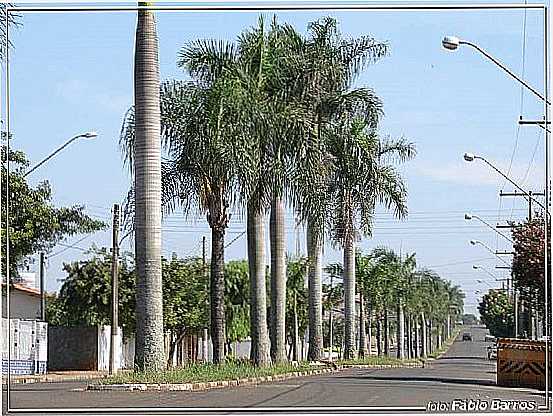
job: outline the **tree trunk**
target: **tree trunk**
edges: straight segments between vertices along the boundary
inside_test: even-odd
[[[344,274],[343,278],[344,286],[344,306],[345,310],[344,329],[345,340],[344,357],[346,359],[351,359],[355,358],[355,273],[355,245],[353,235],[346,237],[343,249],[343,260]]]
[[[428,344],[428,353],[431,354],[432,354],[434,350],[433,333],[433,320],[431,319],[429,319],[428,324],[429,343]]]
[[[364,302],[364,298],[362,293],[359,294],[360,299],[359,314],[359,357],[364,359],[367,355],[366,329],[365,314]]]
[[[293,345],[293,361],[299,361],[299,344],[298,346],[299,338],[298,316],[297,314],[297,297],[295,293],[294,295],[294,324]]]
[[[224,290],[225,286],[224,277],[224,239],[225,229],[215,226],[211,229],[212,239],[211,247],[210,290],[211,335],[213,350],[213,362],[217,364],[225,362],[225,322],[224,299]]]
[[[405,359],[405,323],[403,305],[401,299],[399,299],[397,307],[397,359]]]
[[[409,360],[413,357],[412,350],[412,334],[411,329],[412,331],[411,319],[409,314],[405,314],[406,332],[406,356]]]
[[[186,337],[186,331],[184,328],[175,334],[173,332],[169,333],[171,334],[169,350],[167,360],[167,368],[173,367],[174,361],[175,352],[177,348],[177,346],[181,344],[182,340]],[[177,353],[177,366],[179,363],[179,358]]]
[[[369,356],[372,355],[373,336],[372,333],[372,313],[371,313],[367,311],[367,325],[368,329],[367,333],[368,337],[368,343],[367,352]]]
[[[377,354],[379,357],[382,356],[382,321],[378,318],[377,323],[376,330]]]
[[[161,261],[161,182],[160,95],[158,48],[155,20],[152,12],[144,9],[138,11],[136,32],[134,79],[135,123],[134,164],[135,226],[136,285],[136,349],[135,364],[139,370],[162,370],[166,364],[164,348]]]
[[[274,363],[286,362],[285,337],[286,275],[286,253],[285,226],[284,219],[285,211],[282,199],[278,198],[274,198],[271,205],[270,226],[271,256],[271,320],[270,332],[271,340],[271,358]]]
[[[426,321],[424,313],[421,313],[420,317],[421,321],[421,332],[422,330],[421,339],[421,348],[422,346],[421,356],[422,358],[426,358],[428,354],[428,347],[427,343],[428,339],[427,334],[427,328]]]
[[[420,353],[420,348],[419,325],[417,316],[416,313],[413,319],[413,325],[414,345],[413,352],[414,358],[419,358],[421,354]]]
[[[251,207],[248,207],[247,216],[247,226],[248,256],[250,279],[251,349],[250,358],[254,365],[261,366],[271,365],[270,359],[269,340],[267,326],[266,289],[265,236],[264,215]]]
[[[384,310],[384,323],[383,321],[384,329],[384,356],[387,357],[389,356],[390,349],[389,328],[388,311],[386,307]]]
[[[451,316],[449,313],[447,316],[446,339],[449,339],[451,336]]]
[[[308,360],[313,361],[320,360],[323,348],[322,323],[322,287],[321,283],[322,269],[322,252],[323,236],[322,230],[316,230],[314,224],[308,220],[307,229],[307,241],[308,265],[308,294],[309,324],[309,341]]]

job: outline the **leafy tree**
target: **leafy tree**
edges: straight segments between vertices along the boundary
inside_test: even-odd
[[[463,314],[461,318],[463,323],[463,325],[474,325],[478,323],[478,320],[474,314]]]
[[[498,337],[511,337],[514,333],[514,305],[507,292],[503,290],[495,290],[493,289],[484,295],[478,307],[482,323],[484,323],[492,335]]]
[[[243,260],[231,261],[225,265],[225,299],[226,339],[228,344],[241,341],[250,336],[249,295],[249,273],[247,261]]]
[[[9,216],[6,211],[6,205],[2,203],[1,220],[1,232],[2,258],[6,258],[5,248],[6,244],[6,219],[9,218],[10,236],[10,276],[17,276],[17,269],[21,264],[26,256],[32,255],[39,251],[48,252],[57,244],[74,235],[90,233],[107,227],[106,223],[94,219],[86,215],[84,206],[79,205],[57,208],[52,203],[52,190],[47,180],[39,183],[35,188],[29,185],[24,175],[29,163],[23,152],[10,150],[8,157],[10,168],[9,178],[6,174],[6,146],[1,146],[2,170],[2,195],[6,195],[6,186],[9,181],[10,198],[9,203]],[[6,262],[2,261],[2,274],[6,276]]]
[[[287,264],[287,280],[286,284],[287,288],[286,301],[286,326],[287,338],[291,341],[293,357],[295,361],[299,360],[299,355],[298,344],[308,326],[308,308],[307,303],[308,297],[305,285],[305,279],[307,272],[308,262],[306,258],[289,258]]]
[[[84,326],[111,325],[111,272],[112,256],[106,248],[98,249],[93,248],[89,251],[90,259],[64,264],[63,268],[67,275],[63,282],[58,295],[47,298],[46,318],[50,325],[69,326]],[[135,284],[134,261],[129,253],[122,253],[120,258],[119,281],[119,322],[125,336],[132,334],[135,328]]]
[[[47,306],[47,320],[51,325],[74,326],[111,325],[111,255],[106,248],[90,250],[92,258],[63,265],[68,276],[64,279],[59,294],[48,299]],[[196,258],[182,259],[175,257],[162,260],[164,330],[172,333],[169,355],[170,358],[176,346],[185,335],[203,328],[207,322],[206,278],[201,260]],[[134,333],[136,325],[136,278],[134,261],[130,253],[123,253],[120,258],[119,285],[119,322],[125,336]]]
[[[512,273],[513,283],[519,292],[521,298],[528,304],[539,309],[542,314],[544,312],[545,286],[545,233],[544,222],[543,217],[536,217],[531,222],[527,222],[519,226],[513,227],[512,232],[514,243],[514,253],[512,267]],[[548,270],[551,274],[551,260],[548,256],[549,264]],[[548,241],[548,251],[550,247],[550,241]],[[550,275],[546,280],[550,283]],[[552,289],[548,286],[548,290]]]

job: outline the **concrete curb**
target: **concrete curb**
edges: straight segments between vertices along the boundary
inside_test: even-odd
[[[219,388],[243,386],[251,386],[276,381],[280,381],[302,377],[333,373],[350,368],[371,368],[375,369],[396,368],[419,368],[423,367],[423,363],[406,363],[402,364],[374,365],[345,365],[339,366],[335,369],[329,368],[299,372],[295,372],[270,376],[264,376],[260,377],[208,382],[184,383],[150,384],[145,383],[125,384],[90,384],[87,388],[88,391],[202,391]]]
[[[376,369],[399,368],[423,368],[423,363],[421,362],[416,362],[414,363],[392,364],[369,365],[356,364],[352,365],[343,365],[343,368],[369,368]]]
[[[26,384],[41,383],[70,382],[83,381],[106,378],[109,376],[105,375],[90,375],[68,376],[50,376],[47,375],[39,377],[23,377],[13,378],[13,375],[11,380],[11,384]],[[7,385],[7,379],[6,375],[3,375],[2,380],[2,385]]]

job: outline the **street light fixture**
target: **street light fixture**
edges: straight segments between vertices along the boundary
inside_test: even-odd
[[[71,144],[71,143],[80,138],[87,139],[93,139],[98,136],[97,132],[93,131],[88,131],[90,132],[83,133],[75,136],[71,138],[64,144],[53,152],[32,168],[23,175],[23,177],[26,177],[53,157],[58,153]]]
[[[484,162],[495,171],[504,178],[508,181],[530,199],[531,199],[535,202],[541,207],[545,210],[545,206],[542,204],[531,195],[515,182],[486,159],[483,157],[466,152],[463,157],[466,162],[471,162],[477,159],[481,160]]]
[[[478,240],[470,240],[470,244],[472,245],[476,245],[479,244],[486,248],[486,249],[500,260],[505,264],[509,266],[510,264],[502,258],[496,254],[496,252],[489,247],[489,246],[482,242]]]
[[[489,275],[496,281],[502,281],[495,276],[495,275],[490,272],[485,268],[481,266],[477,265],[472,265],[473,269],[478,270],[482,270],[486,272]]]
[[[442,41],[442,45],[446,50],[454,51],[458,49],[460,45],[466,45],[471,47],[475,49],[491,61],[498,66],[509,75],[524,86],[529,90],[535,95],[543,101],[546,101],[545,97],[534,88],[515,74],[508,68],[503,64],[484,50],[477,45],[468,41],[460,39],[455,36],[445,36]],[[547,102],[549,105],[550,103],[548,100]]]
[[[482,222],[483,223],[495,232],[512,243],[514,244],[514,241],[510,238],[504,234],[499,231],[494,227],[480,217],[476,215],[467,213],[466,212],[464,216],[465,220],[471,220],[475,218]]]

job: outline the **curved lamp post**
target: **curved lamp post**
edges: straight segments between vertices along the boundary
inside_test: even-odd
[[[58,153],[68,146],[73,142],[79,138],[90,139],[96,138],[98,134],[94,131],[88,131],[90,132],[83,133],[75,136],[71,138],[64,144],[49,155],[40,162],[33,167],[22,176],[26,177],[53,157]]]
[[[505,264],[509,266],[510,266],[510,264],[502,258],[495,253],[489,246],[482,242],[478,240],[470,240],[470,244],[473,245],[477,245],[477,244],[481,245],[485,248],[491,253]]]
[[[472,153],[466,152],[463,157],[466,162],[472,162],[475,160],[481,160],[484,162],[495,171],[504,178],[508,181],[519,190],[527,197],[532,199],[537,204],[545,210],[545,206],[537,200],[531,195],[510,178],[491,163],[488,160],[481,156],[475,155]]]
[[[488,59],[498,66],[509,75],[517,81],[523,85],[535,95],[543,101],[546,101],[545,97],[534,88],[515,74],[508,68],[503,64],[484,50],[477,45],[468,41],[460,39],[455,36],[445,36],[442,41],[442,45],[446,50],[454,51],[458,49],[460,45],[466,45],[472,47],[478,51]],[[547,102],[549,105],[550,103],[548,100]]]
[[[466,221],[467,220],[471,220],[474,218],[476,218],[498,234],[512,243],[514,243],[514,241],[510,238],[504,234],[500,232],[494,227],[485,221],[480,217],[476,215],[465,213],[464,217]]]

